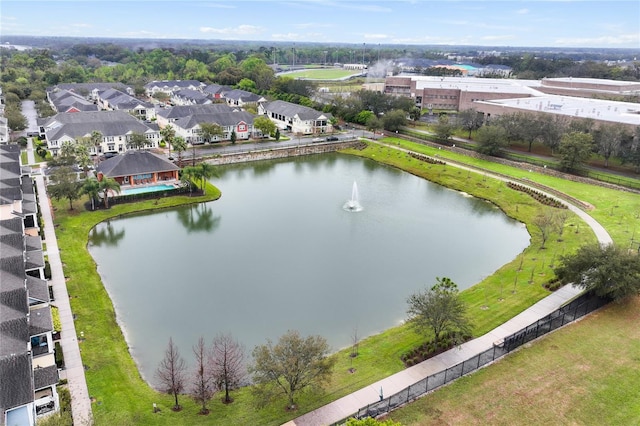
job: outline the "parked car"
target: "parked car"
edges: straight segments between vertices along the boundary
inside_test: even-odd
[[[336,136],[330,136],[326,138],[326,141],[337,141],[340,139]]]
[[[321,138],[316,138],[312,139],[312,142],[316,143],[317,142],[321,142],[325,141]]]

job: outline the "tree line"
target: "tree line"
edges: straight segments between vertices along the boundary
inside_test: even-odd
[[[435,127],[435,132],[439,140],[448,141],[456,127],[468,131],[468,137],[471,138],[472,132],[476,131],[475,138],[479,152],[487,155],[500,156],[505,155],[505,149],[515,143],[525,143],[528,151],[532,152],[533,146],[538,144],[547,147],[552,153],[559,156],[561,169],[571,172],[580,172],[585,162],[595,154],[602,157],[605,169],[610,166],[610,160],[616,159],[622,164],[631,165],[640,173],[640,126],[633,129],[618,123],[596,125],[592,119],[570,119],[566,117],[547,114],[531,114],[520,112],[506,114],[486,121],[483,115],[474,109],[460,111],[455,119],[451,120],[443,116]]]

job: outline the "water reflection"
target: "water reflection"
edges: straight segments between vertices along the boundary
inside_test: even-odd
[[[125,236],[125,228],[120,228],[117,232],[109,220],[105,224],[94,227],[89,234],[89,244],[97,247],[108,246],[115,247]]]
[[[189,206],[178,210],[177,213],[177,217],[180,224],[182,224],[188,233],[205,231],[203,232],[211,232],[219,227],[221,219],[220,216],[213,217],[213,212],[207,203],[203,203]]]

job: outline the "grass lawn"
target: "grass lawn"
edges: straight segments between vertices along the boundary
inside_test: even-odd
[[[339,69],[308,69],[310,70],[305,70],[288,73],[284,76],[294,78],[305,78],[323,80],[331,80],[344,78],[361,73],[359,71]]]
[[[246,388],[234,393],[235,403],[225,406],[216,399],[211,405],[212,415],[204,417],[197,415],[198,408],[186,395],[180,402],[186,407],[182,412],[173,414],[171,397],[156,392],[143,382],[131,357],[116,319],[113,307],[96,271],[96,265],[86,249],[89,230],[98,223],[112,217],[145,210],[169,207],[181,204],[204,201],[195,197],[170,197],[133,204],[117,205],[108,210],[92,212],[68,211],[66,201],[53,203],[57,208],[55,220],[73,311],[77,315],[76,329],[83,332],[86,340],[80,343],[90,394],[96,400],[93,407],[96,424],[172,425],[177,424],[279,424],[403,369],[399,356],[423,340],[407,326],[396,327],[361,342],[358,358],[350,359],[346,350],[336,353],[337,362],[331,384],[321,393],[303,393],[297,401],[299,408],[295,413],[285,412],[285,399],[261,410],[256,409],[253,395]],[[593,233],[574,215],[570,213],[561,242],[556,236],[548,240],[546,249],[540,249],[540,232],[528,225],[532,240],[531,246],[515,259],[475,286],[462,293],[474,323],[474,335],[480,335],[509,319],[549,293],[541,285],[553,277],[551,267],[562,253],[569,253],[583,244],[596,241]],[[390,148],[371,144],[367,149],[347,151],[404,169],[409,172],[479,197],[491,200],[510,216],[528,224],[543,207],[526,194],[508,189],[504,183],[477,173],[462,171],[450,166],[429,165]],[[618,224],[622,215],[626,218],[637,212],[640,201],[637,195],[627,199],[625,193],[562,180],[548,181],[541,175],[544,182],[596,206],[595,212],[604,211],[602,225],[613,227],[620,239],[628,238],[624,232],[628,225]],[[497,166],[502,173],[522,174],[522,170],[505,168],[485,161],[487,168]],[[397,139],[385,139],[387,143],[409,145]],[[417,151],[429,151],[424,145],[412,144]],[[155,401],[161,412],[153,415],[151,407]],[[216,198],[220,193],[210,189],[208,199]],[[432,285],[436,277],[425,277],[425,285]],[[479,160],[459,156],[462,161],[474,162]],[[347,372],[350,367],[356,368],[355,374]],[[613,207],[610,200],[614,200],[617,207]],[[639,222],[635,217],[633,227]]]
[[[405,425],[525,425],[549,425],[553,424],[576,425],[640,425],[640,401],[638,395],[640,348],[640,297],[619,304],[612,304],[578,322],[527,345],[496,363],[469,376],[463,378],[392,413],[388,417]]]

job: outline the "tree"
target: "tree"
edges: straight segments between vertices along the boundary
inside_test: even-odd
[[[437,283],[427,290],[415,293],[408,298],[409,307],[407,312],[410,320],[417,330],[423,333],[430,331],[434,333],[434,344],[438,345],[444,332],[458,340],[470,334],[471,328],[470,323],[465,314],[466,308],[459,296],[457,286],[450,278],[436,278]]]
[[[178,156],[178,166],[182,168],[182,152],[186,151],[187,147],[187,143],[183,137],[177,136],[173,139],[173,143],[172,141],[174,151],[177,152]]]
[[[204,415],[209,413],[209,409],[207,408],[207,404],[213,396],[215,392],[213,377],[210,366],[208,364],[208,359],[206,346],[204,342],[204,338],[200,337],[197,344],[193,348],[195,359],[195,368],[193,376],[193,382],[191,395],[197,403],[201,404],[201,408],[199,413]]]
[[[366,125],[367,130],[368,130],[375,133],[377,131],[383,128],[383,124],[381,120],[376,117],[372,115],[367,121],[365,125]]]
[[[129,144],[132,148],[136,149],[140,149],[144,148],[147,144],[148,143],[146,138],[143,134],[137,133],[132,133],[129,137]]]
[[[186,365],[184,360],[180,355],[177,347],[170,337],[168,345],[165,351],[165,355],[156,372],[156,376],[160,383],[161,389],[165,392],[174,396],[174,411],[179,411],[181,407],[178,400],[178,396],[184,389],[185,381]]]
[[[594,132],[594,143],[598,153],[603,156],[605,161],[604,163],[605,169],[609,164],[609,160],[611,156],[617,156],[619,153],[623,142],[630,137],[625,127],[619,124],[607,125],[606,124],[600,126],[597,131]]]
[[[169,151],[169,157],[171,157],[171,146],[176,135],[175,129],[170,124],[161,129],[160,131],[161,137],[162,135],[163,141],[167,144]]]
[[[393,110],[388,112],[383,116],[382,121],[385,129],[391,131],[397,131],[406,125],[406,112],[402,110]]]
[[[229,334],[219,334],[214,338],[211,351],[211,358],[210,362],[212,370],[213,380],[219,390],[224,390],[225,393],[224,402],[229,403],[233,401],[230,397],[229,392],[240,387],[246,375],[245,356],[244,347]]]
[[[115,179],[104,176],[99,182],[99,189],[103,194],[104,198],[105,208],[109,208],[108,202],[109,192],[120,193],[120,185]]]
[[[604,246],[596,244],[582,246],[576,253],[561,257],[560,264],[554,271],[557,277],[564,283],[569,283],[594,293],[599,296],[611,297],[614,301],[621,301],[627,297],[640,294],[640,256],[623,248],[611,244]]]
[[[507,135],[505,130],[502,127],[494,125],[486,125],[479,129],[476,136],[476,140],[479,144],[478,148],[478,152],[486,155],[499,156],[508,145]]]
[[[202,132],[202,136],[204,140],[209,142],[213,142],[212,139],[215,138],[222,137],[224,133],[222,128],[219,124],[215,123],[200,123],[200,127]]]
[[[95,201],[98,197],[100,190],[100,184],[94,176],[85,180],[82,185],[80,189],[80,194],[86,195],[90,197],[91,203],[91,211],[95,210]]]
[[[482,126],[484,120],[483,115],[473,108],[469,108],[471,109],[462,110],[458,113],[457,118],[457,122],[458,126],[463,129],[468,131],[468,138],[471,139],[471,135],[472,131],[477,130]]]
[[[307,387],[321,387],[329,378],[336,358],[329,358],[329,345],[322,336],[311,336],[304,338],[296,331],[290,331],[279,338],[278,343],[274,345],[269,339],[267,345],[258,345],[253,351],[254,364],[249,368],[252,374],[256,392],[266,401],[271,399],[277,394],[285,394],[288,398],[288,407],[295,407],[295,395]]]
[[[81,184],[77,179],[76,173],[71,166],[60,166],[51,174],[51,179],[54,183],[48,186],[47,190],[50,196],[58,200],[65,198],[69,200],[69,210],[73,210],[73,201],[80,197],[80,188]]]
[[[230,138],[230,142],[233,144],[235,144],[237,140],[237,135],[234,129],[231,133]]]
[[[261,131],[264,136],[268,136],[274,134],[276,127],[275,123],[265,116],[259,116],[254,119],[253,127],[256,129]]]
[[[434,129],[437,139],[443,142],[445,142],[449,140],[453,134],[454,126],[450,123],[448,115],[441,115],[438,120],[438,122],[434,125]]]
[[[562,136],[559,148],[559,152],[561,156],[561,165],[564,170],[571,171],[576,171],[581,167],[582,163],[590,158],[592,151],[593,140],[591,135],[578,132],[572,132]]]
[[[89,138],[91,143],[94,147],[98,147],[103,141],[103,137],[102,133],[96,130],[93,130]]]
[[[533,220],[533,224],[537,227],[540,232],[541,236],[541,249],[545,249],[545,244],[552,232],[557,229],[557,221],[553,211],[549,208],[545,208],[543,212],[536,216]]]
[[[275,137],[276,142],[280,140],[281,135],[280,130],[281,129],[277,128],[275,134],[274,139]]]
[[[181,180],[186,183],[189,187],[190,193],[191,197],[193,186],[195,185],[195,181],[199,179],[199,174],[196,166],[185,166],[181,171]]]
[[[201,183],[201,188],[204,194],[206,194],[206,181],[212,177],[219,177],[217,169],[214,165],[204,162],[203,162],[196,166],[197,171],[196,176],[200,179]]]

